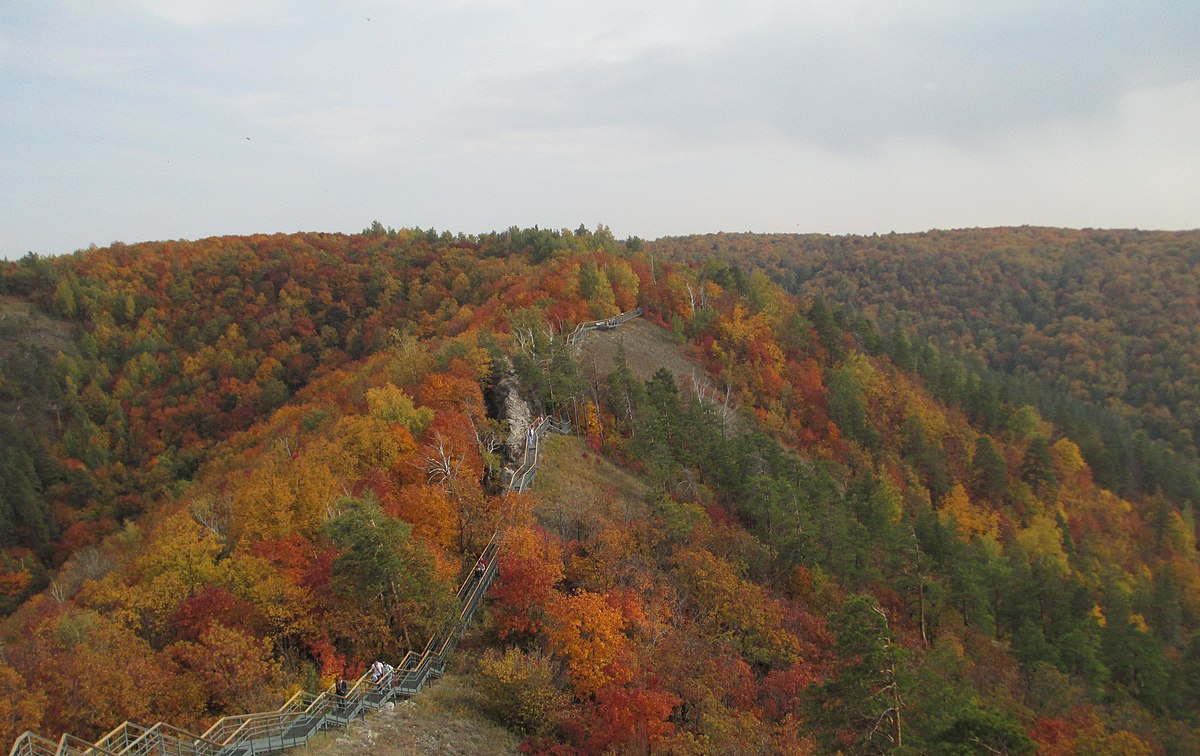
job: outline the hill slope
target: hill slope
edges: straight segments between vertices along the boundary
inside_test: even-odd
[[[980,745],[1007,752],[1172,751],[1195,741],[1200,705],[1200,562],[1192,510],[1171,492],[1123,497],[1096,479],[1072,433],[948,359],[928,371],[928,352],[879,333],[871,322],[718,262],[678,263],[618,243],[605,233],[518,231],[476,237],[377,229],[370,234],[251,237],[115,248],[0,267],[8,292],[76,323],[78,355],[53,365],[65,395],[64,434],[37,443],[68,472],[45,489],[60,556],[45,557],[53,582],[45,593],[9,581],[24,604],[0,627],[0,726],[92,735],[128,718],[198,726],[220,714],[276,704],[284,690],[315,686],[421,643],[442,621],[466,561],[497,528],[507,533],[488,609],[465,665],[486,715],[508,726],[534,751],[811,752],[896,750],[954,752]],[[486,397],[512,374],[532,415],[569,415],[582,438],[551,439],[533,493],[502,496],[502,440],[515,430]],[[631,324],[624,356],[580,361],[562,336],[575,324],[640,306],[646,322]],[[722,392],[692,390],[692,363]]]
[[[1159,232],[1049,229],[1024,227],[946,231],[866,237],[852,236],[722,234],[661,240],[651,246],[656,253],[695,262],[721,260],[764,270],[793,293],[822,299],[870,318],[890,340],[904,333],[908,367],[931,345],[943,355],[974,358],[998,373],[992,381],[1013,400],[1037,405],[1042,414],[1069,428],[1101,481],[1132,496],[1166,488],[1200,506],[1200,484],[1194,462],[1200,451],[1200,232]],[[1134,438],[1139,428],[1186,456],[1185,462]],[[1188,481],[1174,479],[1181,462],[1193,473]]]

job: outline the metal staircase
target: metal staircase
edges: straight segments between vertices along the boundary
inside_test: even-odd
[[[642,316],[643,312],[641,306],[612,318],[582,323],[568,336],[567,343],[571,345],[578,344],[588,332],[596,330],[612,330],[637,317]]]
[[[459,614],[436,633],[421,653],[409,651],[392,672],[373,682],[369,671],[356,681],[345,696],[337,696],[333,687],[317,693],[300,690],[277,710],[222,717],[202,734],[197,735],[164,722],[148,727],[126,721],[93,743],[65,733],[57,742],[28,731],[17,738],[8,756],[248,756],[273,753],[304,745],[322,730],[345,727],[354,719],[393,700],[414,697],[431,678],[443,675],[449,655],[465,631],[496,575],[500,533],[495,533],[479,557],[487,566],[480,577],[472,569],[457,591]],[[529,428],[522,463],[509,480],[508,491],[527,491],[536,476],[540,442],[547,432],[570,434],[570,424],[550,418],[540,418]],[[613,318],[582,323],[568,337],[568,345],[578,344],[589,331],[614,329],[643,314],[641,306]]]
[[[13,745],[8,756],[247,756],[277,752],[306,744],[314,735],[323,730],[346,726],[351,720],[394,700],[415,696],[430,679],[444,673],[448,657],[469,624],[496,575],[500,533],[494,534],[480,556],[486,567],[481,576],[471,571],[456,592],[460,611],[429,642],[421,653],[409,651],[392,672],[373,683],[369,671],[356,681],[345,696],[337,696],[333,687],[318,693],[299,691],[277,710],[224,717],[198,735],[163,722],[147,727],[126,721],[93,743],[65,733],[57,742],[27,731]]]
[[[569,423],[550,418],[539,418],[529,429],[527,434],[522,463],[513,474],[508,483],[508,492],[523,492],[531,486],[536,476],[538,462],[540,454],[540,443],[543,436],[548,432],[554,432],[566,435],[572,432]]]

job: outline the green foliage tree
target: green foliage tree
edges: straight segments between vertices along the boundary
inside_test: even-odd
[[[452,589],[435,576],[431,554],[412,540],[410,526],[383,513],[372,499],[344,499],[337,505],[343,513],[325,523],[325,531],[340,553],[333,563],[332,585],[340,595],[355,602],[372,615],[385,621],[400,642],[388,651],[410,650],[430,636],[453,614],[454,596]]]
[[[925,424],[919,416],[913,415],[906,419],[902,430],[903,436],[902,449],[906,458],[910,460],[920,476],[921,481],[927,488],[933,501],[940,501],[950,490],[952,483],[946,465],[945,454],[940,445],[928,439]]]
[[[832,370],[829,380],[829,408],[831,416],[846,437],[854,440],[871,450],[878,448],[879,436],[871,422],[866,402],[863,395],[863,388],[852,370],[844,365]]]
[[[1037,752],[1037,746],[1016,720],[999,712],[985,709],[974,709],[958,718],[935,738],[933,752],[950,756],[963,756],[981,753],[1020,754],[1032,754]]]
[[[1036,436],[1029,443],[1024,455],[1021,467],[1021,477],[1038,495],[1052,500],[1057,493],[1058,483],[1049,449],[1049,444],[1044,437]]]
[[[904,747],[903,701],[901,688],[903,655],[896,647],[886,615],[873,598],[861,593],[847,598],[840,612],[833,617],[832,627],[837,637],[836,648],[842,664],[834,680],[823,685],[816,701],[818,717],[825,725],[830,744],[849,735],[852,751],[862,753]]]
[[[397,424],[409,430],[417,438],[434,419],[434,411],[426,407],[417,408],[411,398],[404,391],[389,383],[377,388],[367,390],[366,397],[371,415],[387,422]]]
[[[979,499],[999,503],[1004,502],[1008,494],[1007,465],[987,436],[979,436],[971,460],[971,472],[972,494]]]

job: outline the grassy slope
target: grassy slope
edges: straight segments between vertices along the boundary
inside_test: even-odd
[[[620,328],[610,331],[595,331],[588,334],[580,346],[579,360],[586,375],[606,376],[614,367],[618,346],[623,344],[630,369],[640,379],[649,380],[660,367],[666,367],[674,375],[677,385],[682,388],[690,386],[692,376],[703,377],[703,371],[685,356],[682,348],[673,341],[669,332],[644,319],[635,319]]]
[[[585,537],[594,531],[602,519],[621,520],[645,516],[643,503],[644,487],[637,478],[586,448],[582,438],[554,436],[544,444],[534,489],[539,503],[534,512],[541,524],[549,530],[568,540]]]

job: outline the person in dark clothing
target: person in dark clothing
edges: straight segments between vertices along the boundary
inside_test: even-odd
[[[337,699],[337,709],[339,714],[343,713],[347,707],[347,703],[346,699],[348,692],[348,684],[344,678],[339,678],[335,685],[335,695]]]

